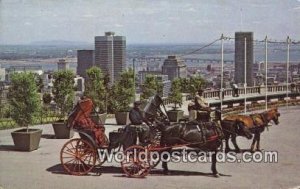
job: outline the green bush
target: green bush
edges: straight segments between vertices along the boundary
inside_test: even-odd
[[[30,73],[14,73],[11,77],[11,85],[9,89],[8,99],[11,106],[11,115],[14,121],[20,126],[27,126],[33,122],[34,118],[38,112],[40,108],[40,102],[39,95],[37,92],[37,87],[34,74]]]
[[[199,76],[194,76],[196,77],[186,78],[180,78],[180,80],[181,92],[188,93],[189,93],[193,96],[195,95],[198,90],[205,87],[206,85],[206,80]]]
[[[85,84],[85,96],[91,98],[96,109],[98,111],[101,113],[107,112],[106,111],[106,89],[105,84],[104,77],[100,68],[96,67],[92,67],[86,71],[87,75],[87,80]]]
[[[0,105],[0,118],[10,118],[11,116],[11,110],[10,105],[9,103],[5,103],[4,105],[4,103]]]
[[[54,73],[54,77],[53,90],[54,100],[60,110],[60,119],[64,119],[68,112],[70,112],[73,106],[74,94],[75,94],[74,89],[74,74],[69,70],[65,70],[67,71],[59,71]]]
[[[172,82],[171,88],[171,92],[169,96],[170,101],[173,103],[174,103],[174,105],[173,109],[175,110],[177,107],[177,105],[181,106],[182,104],[182,97],[180,81],[179,79],[174,79]]]
[[[43,103],[47,105],[51,103],[52,98],[50,93],[44,93],[42,99],[43,99]]]
[[[150,75],[147,75],[144,83],[141,88],[142,88],[141,100],[148,100],[149,98],[150,97],[155,95],[156,94],[160,94],[162,91],[162,85],[157,79],[154,75],[148,74]]]
[[[133,72],[130,68],[130,70],[122,72],[121,75],[120,79],[113,85],[110,91],[109,98],[109,106],[110,110],[112,113],[119,112],[124,112],[129,111],[130,107],[130,104],[133,102],[134,98],[134,94],[135,92],[134,89]]]

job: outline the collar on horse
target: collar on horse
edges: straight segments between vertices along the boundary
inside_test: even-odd
[[[258,127],[259,126],[267,126],[269,121],[267,120],[266,115],[268,113],[264,112],[263,113],[251,114],[250,116],[253,121],[254,125]],[[262,121],[262,125],[259,124],[257,120],[258,119],[260,119]]]
[[[264,112],[258,115],[262,116],[261,117],[265,127],[266,126],[267,126],[269,121],[267,119],[267,112]]]

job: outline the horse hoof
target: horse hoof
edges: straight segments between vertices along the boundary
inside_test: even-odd
[[[163,173],[165,175],[170,175],[170,172],[168,170],[164,170]]]
[[[220,174],[219,173],[215,173],[212,175],[216,178],[219,178],[220,176]]]
[[[235,151],[236,153],[240,153],[242,151],[240,149],[236,149]]]
[[[231,149],[225,149],[225,153],[227,153],[231,151]]]

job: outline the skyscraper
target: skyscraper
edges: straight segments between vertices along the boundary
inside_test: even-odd
[[[86,79],[86,70],[94,66],[94,50],[78,50],[77,53],[77,74],[81,76]]]
[[[252,86],[253,84],[253,72],[252,68],[253,64],[253,32],[236,32],[235,35],[235,83],[240,83],[244,84],[245,83],[244,79],[245,73],[245,38],[246,40],[246,76],[247,86]]]
[[[186,66],[183,61],[179,59],[175,56],[168,56],[167,60],[166,58],[165,60],[162,67],[162,74],[167,75],[168,75],[169,80],[173,81],[176,78],[183,78],[187,77],[187,70]]]
[[[123,36],[114,36],[114,32],[107,32],[106,31],[105,36],[96,36],[95,39],[95,65],[100,67],[104,74],[108,74],[110,79],[110,83],[114,83],[115,81],[119,79],[121,72],[124,70],[126,61],[126,38]]]

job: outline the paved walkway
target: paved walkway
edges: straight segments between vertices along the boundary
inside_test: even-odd
[[[300,164],[299,160],[300,154],[299,146],[300,140],[300,131],[299,127],[300,117],[296,116],[300,113],[300,106],[291,108],[287,110],[283,108],[281,110],[280,125],[271,127],[269,132],[264,132],[262,136],[261,143],[262,148],[266,150],[273,150],[278,151],[279,157],[279,163],[217,163],[217,169],[224,175],[219,178],[215,178],[210,175],[210,163],[170,163],[169,167],[171,171],[171,175],[166,176],[162,174],[160,165],[146,179],[133,179],[125,177],[117,163],[105,163],[103,167],[98,170],[103,174],[98,177],[95,173],[85,176],[72,176],[65,173],[60,164],[59,156],[61,147],[68,139],[53,139],[53,130],[51,125],[46,125],[34,126],[43,129],[43,137],[41,140],[39,149],[32,152],[22,152],[14,151],[13,146],[13,142],[10,134],[12,130],[4,130],[0,131],[0,188],[9,189],[32,189],[51,188],[55,189],[66,188],[76,189],[89,188],[101,188],[105,189],[116,188],[141,188],[145,189],[162,188],[236,188],[300,188]],[[243,138],[239,137],[238,142],[242,149],[250,148],[250,141]],[[107,132],[111,131],[119,127],[114,126],[107,126]],[[110,118],[108,122],[114,122]]]

